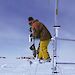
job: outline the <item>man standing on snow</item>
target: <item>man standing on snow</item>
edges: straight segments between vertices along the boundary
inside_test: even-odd
[[[48,30],[45,25],[38,20],[33,18],[34,17],[28,17],[28,21],[30,26],[31,26],[33,31],[32,36],[36,38],[39,38],[40,40],[39,48],[38,53],[38,58],[41,60],[46,60],[50,59],[50,57],[47,49],[48,47],[49,42],[50,42],[52,37],[50,32]]]

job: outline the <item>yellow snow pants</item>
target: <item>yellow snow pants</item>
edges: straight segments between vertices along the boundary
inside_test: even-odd
[[[40,41],[40,46],[38,56],[39,59],[41,59],[41,58],[45,60],[49,58],[49,54],[47,48],[48,50],[48,45],[50,41],[51,40],[46,40],[44,41]]]

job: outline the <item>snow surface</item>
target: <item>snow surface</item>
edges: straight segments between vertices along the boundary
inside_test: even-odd
[[[52,70],[51,69],[52,65],[51,67],[51,63],[38,64],[40,63],[37,61],[32,60],[33,62],[33,63],[31,66],[28,60],[20,60],[22,59],[18,60],[20,59],[16,60],[12,60],[15,62],[10,62],[9,60],[5,59],[1,59],[0,62],[0,75],[50,75]]]
[[[20,59],[14,59],[13,62],[8,60],[9,59],[0,59],[0,75],[52,75],[52,62],[48,62],[41,64],[39,64],[38,60],[32,60],[33,62],[34,63],[30,65],[29,60],[25,60],[24,58],[24,60]],[[57,69],[59,73],[56,75],[75,75],[75,65],[63,65],[65,66],[61,65],[59,65],[58,64]]]

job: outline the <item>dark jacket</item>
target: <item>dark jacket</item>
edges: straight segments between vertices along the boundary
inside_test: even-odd
[[[34,20],[32,23],[33,34],[35,37],[39,37],[41,41],[48,40],[52,38],[51,34],[45,26],[45,25],[38,21],[39,20]]]

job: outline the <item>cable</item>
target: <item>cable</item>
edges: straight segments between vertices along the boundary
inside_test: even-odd
[[[71,39],[61,38],[57,38],[57,40],[69,41],[74,41],[75,43],[75,39]]]

